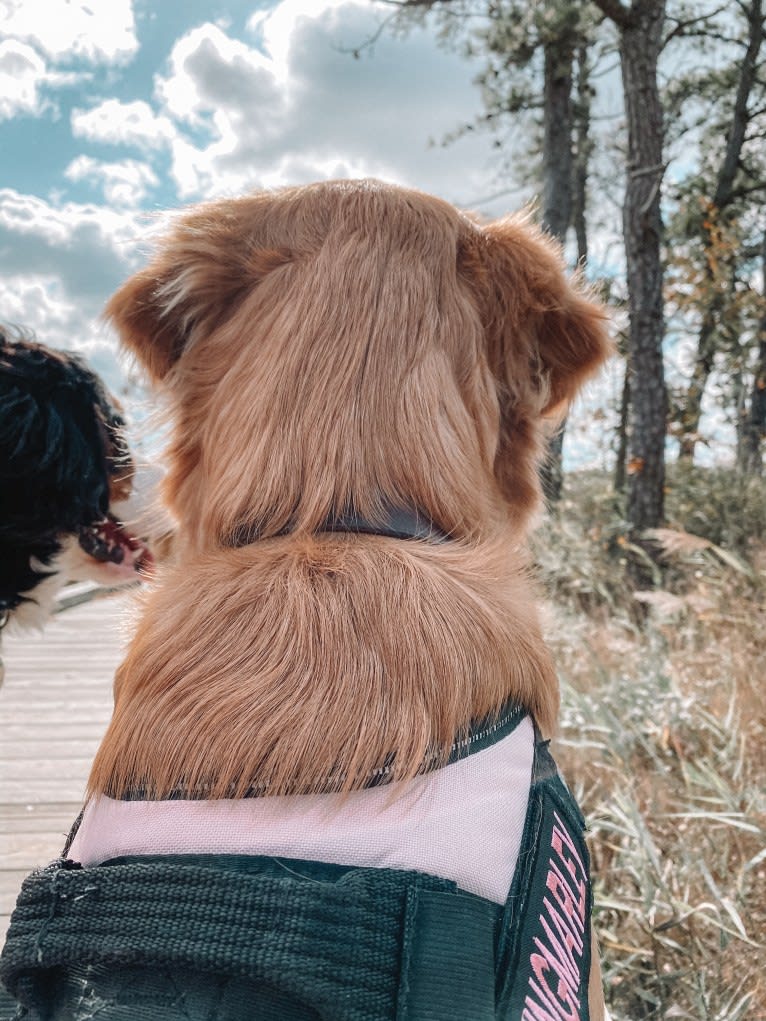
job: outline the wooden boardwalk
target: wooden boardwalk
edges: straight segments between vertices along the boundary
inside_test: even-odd
[[[50,621],[44,632],[3,637],[3,654],[6,670],[5,684],[0,690],[0,946],[4,938],[10,914],[22,879],[28,872],[60,855],[67,832],[79,812],[91,761],[111,714],[113,674],[122,656],[123,639],[119,630],[130,596],[99,598],[63,611]]]

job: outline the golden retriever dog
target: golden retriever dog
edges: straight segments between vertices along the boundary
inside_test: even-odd
[[[522,215],[484,224],[427,194],[373,181],[337,181],[219,200],[180,215],[151,262],[116,293],[106,309],[121,338],[165,396],[173,421],[164,494],[177,523],[175,561],[161,568],[116,679],[114,716],[92,767],[87,808],[59,873],[22,893],[44,918],[27,957],[12,924],[5,980],[17,994],[56,969],[58,995],[68,995],[61,968],[86,979],[106,1003],[120,967],[130,974],[120,989],[154,989],[148,947],[204,1018],[481,1021],[603,1018],[597,958],[590,950],[590,889],[581,820],[547,750],[559,710],[556,674],[541,632],[524,543],[541,498],[538,471],[546,428],[609,354],[604,310],[579,281],[566,279],[560,250]],[[101,927],[78,965],[52,939],[51,882],[59,894],[56,913],[86,912],[97,888]],[[141,941],[119,956],[101,922],[151,888],[140,915]],[[227,974],[245,1007],[202,1006],[199,973]],[[209,935],[173,958],[189,917]],[[214,884],[175,914],[161,904],[180,895],[183,890]],[[240,927],[233,965],[224,926]],[[109,882],[120,888],[108,910]]]

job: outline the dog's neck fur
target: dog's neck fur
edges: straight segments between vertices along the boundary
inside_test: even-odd
[[[144,613],[115,683],[115,713],[91,774],[90,791],[118,797],[139,786],[151,797],[164,797],[177,785],[209,790],[211,797],[230,797],[257,785],[277,794],[326,790],[329,775],[336,790],[362,787],[371,773],[393,757],[393,780],[410,778],[433,753],[446,757],[455,738],[466,733],[472,721],[491,715],[511,698],[528,708],[546,731],[551,731],[558,706],[555,675],[540,630],[524,557],[506,537],[493,543],[398,541],[369,534],[284,535],[237,549],[221,549],[182,559],[145,598]]]

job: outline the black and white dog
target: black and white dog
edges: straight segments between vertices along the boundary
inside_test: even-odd
[[[20,627],[41,627],[49,615],[57,592],[67,580],[93,580],[105,585],[126,584],[151,567],[152,556],[147,546],[122,525],[126,502],[133,488],[134,464],[126,441],[122,413],[98,376],[76,355],[50,349],[30,339],[0,327],[0,625],[11,623]]]

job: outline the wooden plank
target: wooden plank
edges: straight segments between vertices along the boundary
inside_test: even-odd
[[[111,717],[112,707],[112,693],[94,689],[89,697],[93,704],[91,709],[83,704],[88,694],[87,689],[80,688],[78,692],[79,698],[63,700],[49,697],[45,691],[30,691],[26,699],[37,704],[37,710],[31,715],[27,705],[11,704],[4,706],[0,689],[0,714],[4,727],[0,740],[0,758],[3,757],[7,741],[20,741],[27,740],[36,733],[45,733],[50,739],[55,740],[88,733],[88,729],[100,737]]]
[[[21,885],[29,870],[24,869],[20,870],[0,870],[0,915],[10,915],[14,905],[17,892]]]
[[[81,805],[79,801],[69,803],[65,802],[53,804],[42,802],[35,804],[7,804],[0,806],[0,839],[10,838],[13,833],[26,833],[51,832],[69,828],[70,823],[80,810]],[[0,868],[2,862],[0,857]]]
[[[2,696],[0,692],[0,717],[3,717],[3,735],[25,738],[29,736],[31,725],[36,733],[45,731],[59,734],[74,733],[83,733],[89,727],[95,731],[99,740],[111,715],[111,694],[109,694],[109,707],[95,707],[89,712],[78,705],[75,711],[67,714],[65,720],[61,720],[61,709],[43,703],[31,722],[28,713],[18,716],[11,722],[11,712],[2,714]],[[2,743],[0,743],[0,757],[2,757]],[[99,699],[103,697],[100,693]]]
[[[84,776],[56,781],[55,777],[26,780],[7,781],[3,783],[0,793],[6,803],[14,803],[20,805],[34,805],[47,802],[53,797],[61,802],[81,804],[84,795],[86,786],[87,776]]]
[[[47,760],[52,761],[73,757],[91,760],[100,738],[101,728],[84,737],[76,729],[71,732],[71,736],[59,736],[55,739],[49,740],[46,745]],[[37,757],[36,751],[23,737],[19,739],[7,739],[7,732],[4,732],[2,757],[13,762],[30,761],[36,761]]]
[[[49,754],[47,747],[43,750],[44,758],[34,754],[28,758],[20,760],[5,758],[5,751],[2,763],[2,777],[0,781],[0,802],[18,800],[14,798],[6,798],[5,794],[6,784],[13,789],[18,783],[29,782],[33,784],[40,780],[77,781],[81,781],[83,776],[87,776],[93,756],[78,757],[62,756],[53,759]]]
[[[3,654],[6,670],[5,686],[0,690],[0,939],[3,935],[23,877],[60,854],[69,829],[79,813],[92,758],[111,715],[113,674],[123,655],[123,636],[120,622],[132,600],[124,595],[78,604],[53,618],[42,634],[3,635]]]
[[[11,840],[5,837],[0,838],[0,858],[3,863],[0,873],[0,877],[6,872],[14,872],[21,870],[29,871],[28,866],[30,858],[39,863],[48,862],[61,855],[69,831],[66,827],[55,833],[48,832],[44,834],[18,834]],[[73,816],[71,822],[77,817]]]

